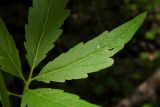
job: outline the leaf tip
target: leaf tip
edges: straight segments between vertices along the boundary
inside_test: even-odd
[[[144,11],[146,12],[141,13],[139,16],[144,20],[146,17],[148,13],[148,11]]]

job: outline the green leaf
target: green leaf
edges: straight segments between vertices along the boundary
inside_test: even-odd
[[[42,89],[28,90],[23,96],[22,98],[21,107],[26,107],[26,105],[28,105],[27,107],[100,107],[95,105],[94,105],[80,99],[79,98],[78,96],[72,94],[66,93],[61,90],[55,89],[44,88]]]
[[[2,20],[1,18],[0,21],[0,69],[6,72],[18,77],[23,79],[21,66],[18,50],[17,51],[15,43],[12,37],[9,33],[3,21]]]
[[[11,107],[9,97],[8,91],[5,85],[5,84],[2,73],[1,72],[0,70],[0,101],[2,101],[2,103],[3,107]]]
[[[2,100],[1,96],[1,92],[0,95],[0,102]]]
[[[30,8],[29,13],[28,21],[28,25],[26,25],[26,38],[25,47],[27,51],[27,58],[30,66],[32,70],[44,59],[48,51],[49,51],[54,47],[53,42],[55,42],[62,32],[62,31],[60,28],[66,18],[69,14],[69,11],[65,9],[64,9],[66,5],[68,2],[68,0],[33,0],[33,7]]]
[[[143,13],[136,17],[132,20],[126,23],[115,29],[109,33],[107,31],[103,33],[99,36],[92,40],[86,43],[85,44],[81,43],[71,49],[66,53],[61,54],[61,55],[54,60],[48,63],[42,70],[39,75],[34,78],[35,79],[39,81],[48,82],[53,81],[60,82],[64,82],[65,80],[78,79],[87,77],[87,73],[95,72],[108,67],[112,65],[114,61],[111,57],[116,53],[121,50],[124,46],[132,37],[143,22],[146,15],[146,13]]]

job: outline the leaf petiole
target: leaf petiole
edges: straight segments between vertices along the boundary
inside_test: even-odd
[[[22,96],[23,95],[15,94],[17,93],[8,92],[9,95],[21,98]]]

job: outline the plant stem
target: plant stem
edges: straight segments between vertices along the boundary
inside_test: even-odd
[[[9,94],[4,81],[3,76],[0,70],[0,93],[2,100],[3,107],[11,107],[9,98]]]
[[[32,80],[33,68],[32,68],[27,81],[25,83],[24,90],[23,91],[23,95],[28,88],[29,90],[29,86]]]
[[[21,75],[21,77],[24,83],[26,83],[26,81],[23,75]]]
[[[21,98],[23,96],[15,93],[9,92],[8,92],[9,94],[10,95]]]

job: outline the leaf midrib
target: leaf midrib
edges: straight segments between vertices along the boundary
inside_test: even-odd
[[[50,71],[44,74],[38,76],[32,79],[36,79],[44,76],[50,74],[58,72],[58,71],[69,67],[75,64],[84,60],[97,53],[105,49],[106,47],[106,46],[102,48],[101,49],[94,52],[83,57],[76,61],[65,66],[52,71]]]
[[[46,25],[47,24],[50,11],[52,0],[49,0],[49,4],[46,15],[45,20],[43,27],[42,33],[41,33],[38,45],[37,46],[37,47],[34,60],[33,59],[33,63],[31,68],[32,72],[35,66],[35,63],[37,59],[37,57],[39,50],[40,46],[44,33]],[[53,1],[54,1],[55,0],[53,0]]]

